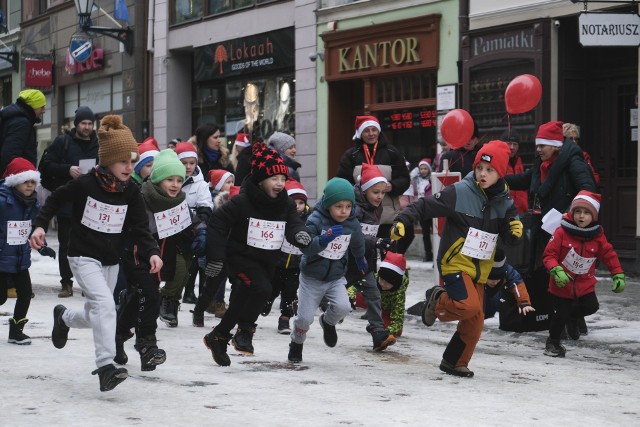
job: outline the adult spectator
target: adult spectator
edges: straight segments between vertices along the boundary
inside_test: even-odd
[[[519,174],[524,172],[524,168],[522,162],[521,157],[517,155],[519,149],[520,137],[519,133],[514,129],[510,129],[510,132],[505,130],[500,139],[508,144],[510,151],[509,161],[508,163],[506,175]],[[528,191],[520,190],[511,190],[510,195],[513,200],[519,214],[523,214],[527,212],[528,208]]]
[[[228,148],[222,144],[221,133],[221,128],[217,125],[208,123],[198,127],[195,132],[196,147],[198,154],[198,164],[203,175],[208,182],[209,176],[209,171],[215,169],[225,169],[232,173],[234,172],[233,166],[231,165]]]
[[[75,111],[74,122],[74,127],[66,133],[56,137],[49,147],[46,154],[41,161],[40,169],[43,176],[43,181],[51,181],[61,185],[86,173],[97,163],[99,146],[97,136],[94,127],[95,115],[89,107],[81,106]],[[58,236],[59,247],[58,258],[61,288],[57,297],[64,298],[73,296],[73,275],[69,265],[67,254],[69,246],[72,218],[72,203],[68,202],[57,212]],[[54,187],[48,189],[53,191]]]
[[[448,160],[448,170],[451,172],[460,172],[462,179],[471,172],[473,171],[473,165],[478,148],[477,146],[480,140],[479,132],[476,124],[474,120],[474,129],[471,139],[462,147],[458,149],[448,151],[441,156],[438,172],[442,172],[444,160]]]
[[[41,91],[34,89],[28,89],[20,92],[16,102],[7,106],[1,110],[2,128],[2,146],[0,152],[0,171],[4,171],[9,163],[15,158],[21,157],[36,165],[38,160],[37,155],[37,137],[34,125],[41,122],[45,111],[46,101],[45,95]]]
[[[251,146],[250,134],[238,132],[235,139],[234,144],[231,151],[230,157],[231,163],[233,167],[236,172],[238,171],[238,158],[243,150]],[[248,151],[251,152],[251,150]]]
[[[301,166],[301,164],[295,160],[296,152],[296,140],[291,136],[281,132],[275,132],[268,138],[268,145],[276,149],[282,158],[285,164],[288,168],[289,176],[299,182],[300,182],[300,175],[298,170]]]
[[[389,239],[391,226],[395,217],[401,210],[399,198],[409,187],[410,183],[409,171],[406,165],[404,156],[395,146],[388,144],[381,132],[380,124],[377,118],[372,116],[357,116],[355,122],[354,146],[346,150],[342,156],[336,176],[345,179],[354,184],[361,172],[362,164],[365,163],[377,166],[389,183],[387,184],[386,193],[382,203],[383,209],[378,236]],[[404,254],[413,237],[408,237],[402,245],[398,244],[398,252]]]
[[[563,133],[564,137],[570,139],[578,145],[580,141],[580,127],[572,123],[563,123]],[[587,164],[590,166],[594,179],[596,185],[600,185],[600,178],[599,174],[595,169],[592,164],[590,156],[586,151],[583,151],[583,156]]]
[[[179,142],[183,142],[181,138],[175,138],[173,139],[167,143],[167,148],[169,148],[175,151],[176,147]]]

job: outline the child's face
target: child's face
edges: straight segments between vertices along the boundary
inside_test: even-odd
[[[259,187],[271,198],[276,198],[281,191],[283,191],[286,179],[285,175],[279,174],[265,179],[259,183]]]
[[[153,162],[154,161],[151,161],[147,163],[140,169],[139,174],[139,176],[143,179],[144,179],[150,176],[152,170]]]
[[[181,192],[183,180],[181,176],[171,176],[159,182],[159,187],[166,192],[168,196],[173,198],[177,197],[180,192]]]
[[[235,177],[231,176],[227,178],[221,187],[220,192],[227,191],[227,192],[230,191],[231,186],[234,184],[234,178]]]
[[[489,164],[481,160],[475,168],[475,177],[479,184],[482,189],[486,189],[490,187],[496,183],[500,177],[497,171]]]
[[[329,212],[332,219],[338,223],[341,223],[348,219],[351,213],[352,209],[352,202],[344,200],[346,201],[340,201],[334,204],[329,208]]]
[[[419,171],[420,175],[424,178],[428,177],[430,174],[430,170],[428,166],[426,165],[420,165],[419,167]]]
[[[366,190],[364,194],[367,201],[372,205],[376,207],[380,206],[381,203],[385,196],[386,184],[385,182],[379,182],[374,185]]]
[[[487,279],[486,284],[488,287],[493,288],[498,285],[501,280],[502,279]]]
[[[393,285],[384,279],[382,278],[378,278],[378,283],[381,289],[385,291],[392,289]]]
[[[591,213],[586,209],[582,207],[576,207],[573,212],[573,217],[574,221],[580,228],[584,228],[590,225],[593,221],[593,217]]]
[[[17,190],[17,191],[26,197],[30,197],[34,192],[36,187],[36,181],[34,180],[30,180],[23,183],[19,184],[13,187]]]
[[[296,151],[296,146],[295,144],[285,150],[284,153],[286,155],[291,158],[295,158],[297,150]]]
[[[306,204],[304,201],[305,200],[298,199],[294,199],[296,205],[296,209],[298,214],[302,214],[304,211]]]
[[[130,159],[128,160],[123,160],[108,166],[107,169],[119,180],[125,182],[129,180],[134,167],[133,168],[134,162]]]
[[[194,157],[186,157],[188,158],[184,158],[180,159],[186,169],[186,176],[188,177],[192,175],[195,170],[197,166],[197,159]]]

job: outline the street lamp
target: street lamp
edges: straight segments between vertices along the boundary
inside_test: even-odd
[[[133,53],[133,32],[131,28],[119,28],[99,27],[91,25],[90,18],[91,12],[94,4],[94,0],[74,0],[78,16],[81,29],[86,32],[94,32],[117,40],[123,44],[126,52],[131,56]]]

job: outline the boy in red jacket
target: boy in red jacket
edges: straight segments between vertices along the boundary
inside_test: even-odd
[[[613,279],[612,292],[621,293],[625,287],[625,277],[617,255],[612,246],[607,240],[601,226],[597,223],[601,195],[582,190],[573,200],[569,212],[564,215],[560,226],[554,233],[543,254],[543,263],[550,272],[549,291],[551,293],[554,310],[551,321],[550,331],[544,354],[553,357],[565,357],[566,348],[560,344],[560,336],[566,324],[570,338],[579,339],[578,317],[594,314],[598,310],[599,305],[595,292],[596,279],[594,273],[597,259],[601,260],[611,272]]]

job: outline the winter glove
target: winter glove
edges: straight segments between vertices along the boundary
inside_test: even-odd
[[[205,254],[206,248],[206,229],[202,228],[204,229],[198,230],[193,241],[191,245],[191,249],[196,256],[201,256]]]
[[[405,226],[402,222],[398,221],[395,221],[393,225],[391,231],[391,240],[397,241],[398,240],[405,236]]]
[[[395,246],[395,242],[390,240],[391,239],[383,238],[379,238],[376,242],[376,248],[381,250],[388,251],[394,246]]]
[[[612,276],[613,280],[612,291],[616,293],[621,293],[625,288],[625,277],[624,273],[620,273]]]
[[[332,241],[343,233],[343,225],[335,225],[326,230],[324,230],[319,238],[320,245],[326,246]]]
[[[37,251],[43,256],[48,256],[54,259],[56,259],[56,251],[51,248],[47,246],[43,246]],[[624,277],[623,279],[623,289],[624,287]]]
[[[573,280],[572,277],[567,274],[561,266],[557,266],[551,269],[551,274],[556,284],[559,288],[563,288],[569,281]]]
[[[207,262],[206,263],[206,258],[205,256],[201,256],[197,258],[197,261],[199,269],[205,270]]]
[[[309,245],[311,242],[311,238],[310,234],[306,231],[300,231],[296,233],[294,237],[296,242],[305,247]]]
[[[523,233],[523,223],[519,220],[515,219],[511,219],[509,223],[510,229],[512,235],[517,238],[521,238]]]
[[[364,275],[368,272],[368,264],[365,257],[364,256],[362,257],[356,258],[356,264],[360,273]]]
[[[217,260],[213,261],[209,261],[206,265],[205,270],[205,275],[208,277],[213,277],[211,278],[218,276],[221,272],[224,264],[222,260]]]

